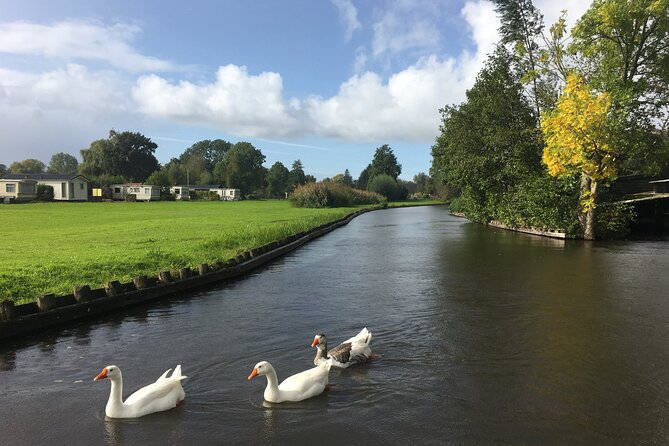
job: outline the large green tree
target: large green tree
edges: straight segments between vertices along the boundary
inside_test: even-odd
[[[46,167],[44,163],[38,160],[34,159],[25,159],[27,160],[18,161],[11,163],[8,170],[12,173],[43,173]]]
[[[389,145],[385,144],[376,149],[372,162],[371,161],[370,179],[378,175],[385,174],[396,180],[401,173],[402,166],[399,163],[392,149]]]
[[[541,138],[532,108],[525,96],[519,79],[512,67],[514,59],[504,47],[498,46],[478,75],[474,86],[466,92],[467,101],[457,106],[448,106],[441,110],[442,114],[441,133],[432,149],[433,161],[432,173],[437,176],[442,175],[450,186],[460,190],[469,206],[468,216],[474,220],[487,221],[494,218],[504,195],[512,190],[529,176],[541,174]]]
[[[262,188],[264,182],[266,170],[263,165],[265,158],[261,151],[248,142],[238,142],[231,147],[227,152],[225,156],[214,168],[214,178],[222,180],[226,187],[240,189],[243,197]]]
[[[276,162],[267,170],[267,187],[268,195],[274,198],[285,198],[285,193],[288,192],[290,185],[290,171],[280,162]]]
[[[203,140],[197,142],[183,152],[179,160],[185,163],[192,158],[200,158],[204,163],[204,168],[210,172],[212,171],[218,162],[222,160],[227,152],[232,146],[230,142],[220,139],[213,140]]]
[[[501,22],[499,30],[502,44],[512,44],[522,74],[521,81],[531,84],[530,96],[537,116],[541,113],[541,102],[540,98],[541,80],[538,72],[540,49],[538,42],[543,29],[543,18],[539,11],[535,8],[531,0],[492,0]]]
[[[82,149],[81,153],[83,161],[80,166],[80,172],[87,175],[96,176],[121,176],[131,181],[144,181],[150,174],[159,169],[160,165],[154,154],[158,146],[147,137],[139,133],[126,131],[121,133],[111,130],[107,139],[93,141],[88,149]]]
[[[591,89],[607,93],[611,100],[611,115],[617,121],[618,135],[617,150],[624,173],[655,173],[666,159],[668,148],[666,134],[669,105],[669,0],[594,0],[591,6],[579,21],[572,33],[573,42],[569,49],[584,61],[583,73]]]
[[[0,178],[4,177],[4,176],[7,172],[7,166],[4,164],[0,164]]]
[[[306,176],[303,167],[303,165],[300,159],[294,161],[291,167],[290,174],[291,188],[295,189],[294,188],[307,182]]]
[[[50,160],[47,171],[48,173],[61,174],[76,174],[78,170],[78,160],[73,156],[64,152],[60,152],[53,155]]]

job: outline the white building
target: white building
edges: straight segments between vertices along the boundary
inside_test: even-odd
[[[39,184],[47,185],[52,187],[54,192],[54,200],[59,201],[88,201],[88,185],[89,181],[85,176],[77,174],[52,174],[44,173],[42,174],[9,174],[5,175],[5,179],[27,179],[34,180]]]
[[[10,202],[10,200],[17,201],[33,201],[36,197],[36,189],[37,181],[29,179],[10,179],[4,178],[0,180],[0,202]]]
[[[114,184],[110,185],[112,192],[112,198],[116,200],[125,200],[128,195],[134,195],[137,201],[156,201],[160,199],[160,186],[149,185],[138,183],[130,183],[128,184]]]
[[[170,188],[170,193],[175,196],[176,200],[181,200],[185,201],[190,199],[190,190],[189,186],[174,186]]]

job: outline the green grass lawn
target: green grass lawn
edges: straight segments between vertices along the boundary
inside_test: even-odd
[[[160,271],[229,259],[241,252],[343,217],[360,208],[311,209],[293,208],[287,200],[218,202],[200,201],[189,202],[109,203],[37,203],[0,206],[0,224],[2,228],[2,256],[0,260],[0,300],[11,299],[19,303],[33,301],[41,294],[71,294],[74,286],[87,284],[96,288],[111,280],[129,281],[139,274],[154,275]]]

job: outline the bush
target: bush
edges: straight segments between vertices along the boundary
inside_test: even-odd
[[[599,205],[596,209],[596,226],[595,231],[597,238],[606,239],[617,239],[627,237],[631,230],[631,223],[635,220],[636,216],[633,206],[624,203],[614,202],[607,202]]]
[[[337,183],[331,182],[324,183],[309,183],[297,187],[290,197],[291,204],[296,207],[318,208],[351,206],[363,204],[382,204],[386,203],[386,199],[379,194],[352,188],[352,187]]]
[[[190,191],[190,200],[203,200],[216,201],[220,200],[220,196],[215,192],[213,191],[203,190]]]
[[[52,186],[43,184],[38,184],[36,190],[36,201],[53,201],[54,197],[54,190]]]
[[[375,176],[369,181],[367,189],[372,192],[374,192],[384,196],[389,200],[397,200],[402,199],[400,187],[398,186],[397,181],[387,174],[381,174]]]

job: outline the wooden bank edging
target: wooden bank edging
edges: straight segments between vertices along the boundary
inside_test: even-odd
[[[575,238],[567,235],[567,233],[555,230],[545,230],[533,228],[522,228],[512,227],[505,224],[499,221],[494,220],[487,223],[486,222],[486,226],[489,226],[512,231],[517,232],[529,234],[542,236],[551,238],[564,239]],[[467,219],[466,215],[462,213],[458,212],[451,212],[451,215]]]
[[[252,270],[296,249],[309,241],[319,237],[349,223],[352,219],[377,208],[359,210],[343,218],[291,236],[285,239],[243,252],[232,259],[212,265],[201,264],[196,272],[188,268],[183,268],[177,272],[171,271],[160,272],[156,277],[137,276],[132,282],[122,284],[117,281],[109,282],[105,287],[92,290],[86,285],[74,288],[74,294],[63,296],[46,295],[38,297],[38,301],[20,305],[8,300],[0,302],[0,340],[18,336],[27,333],[80,319],[103,314],[125,307],[136,305],[242,276]]]

